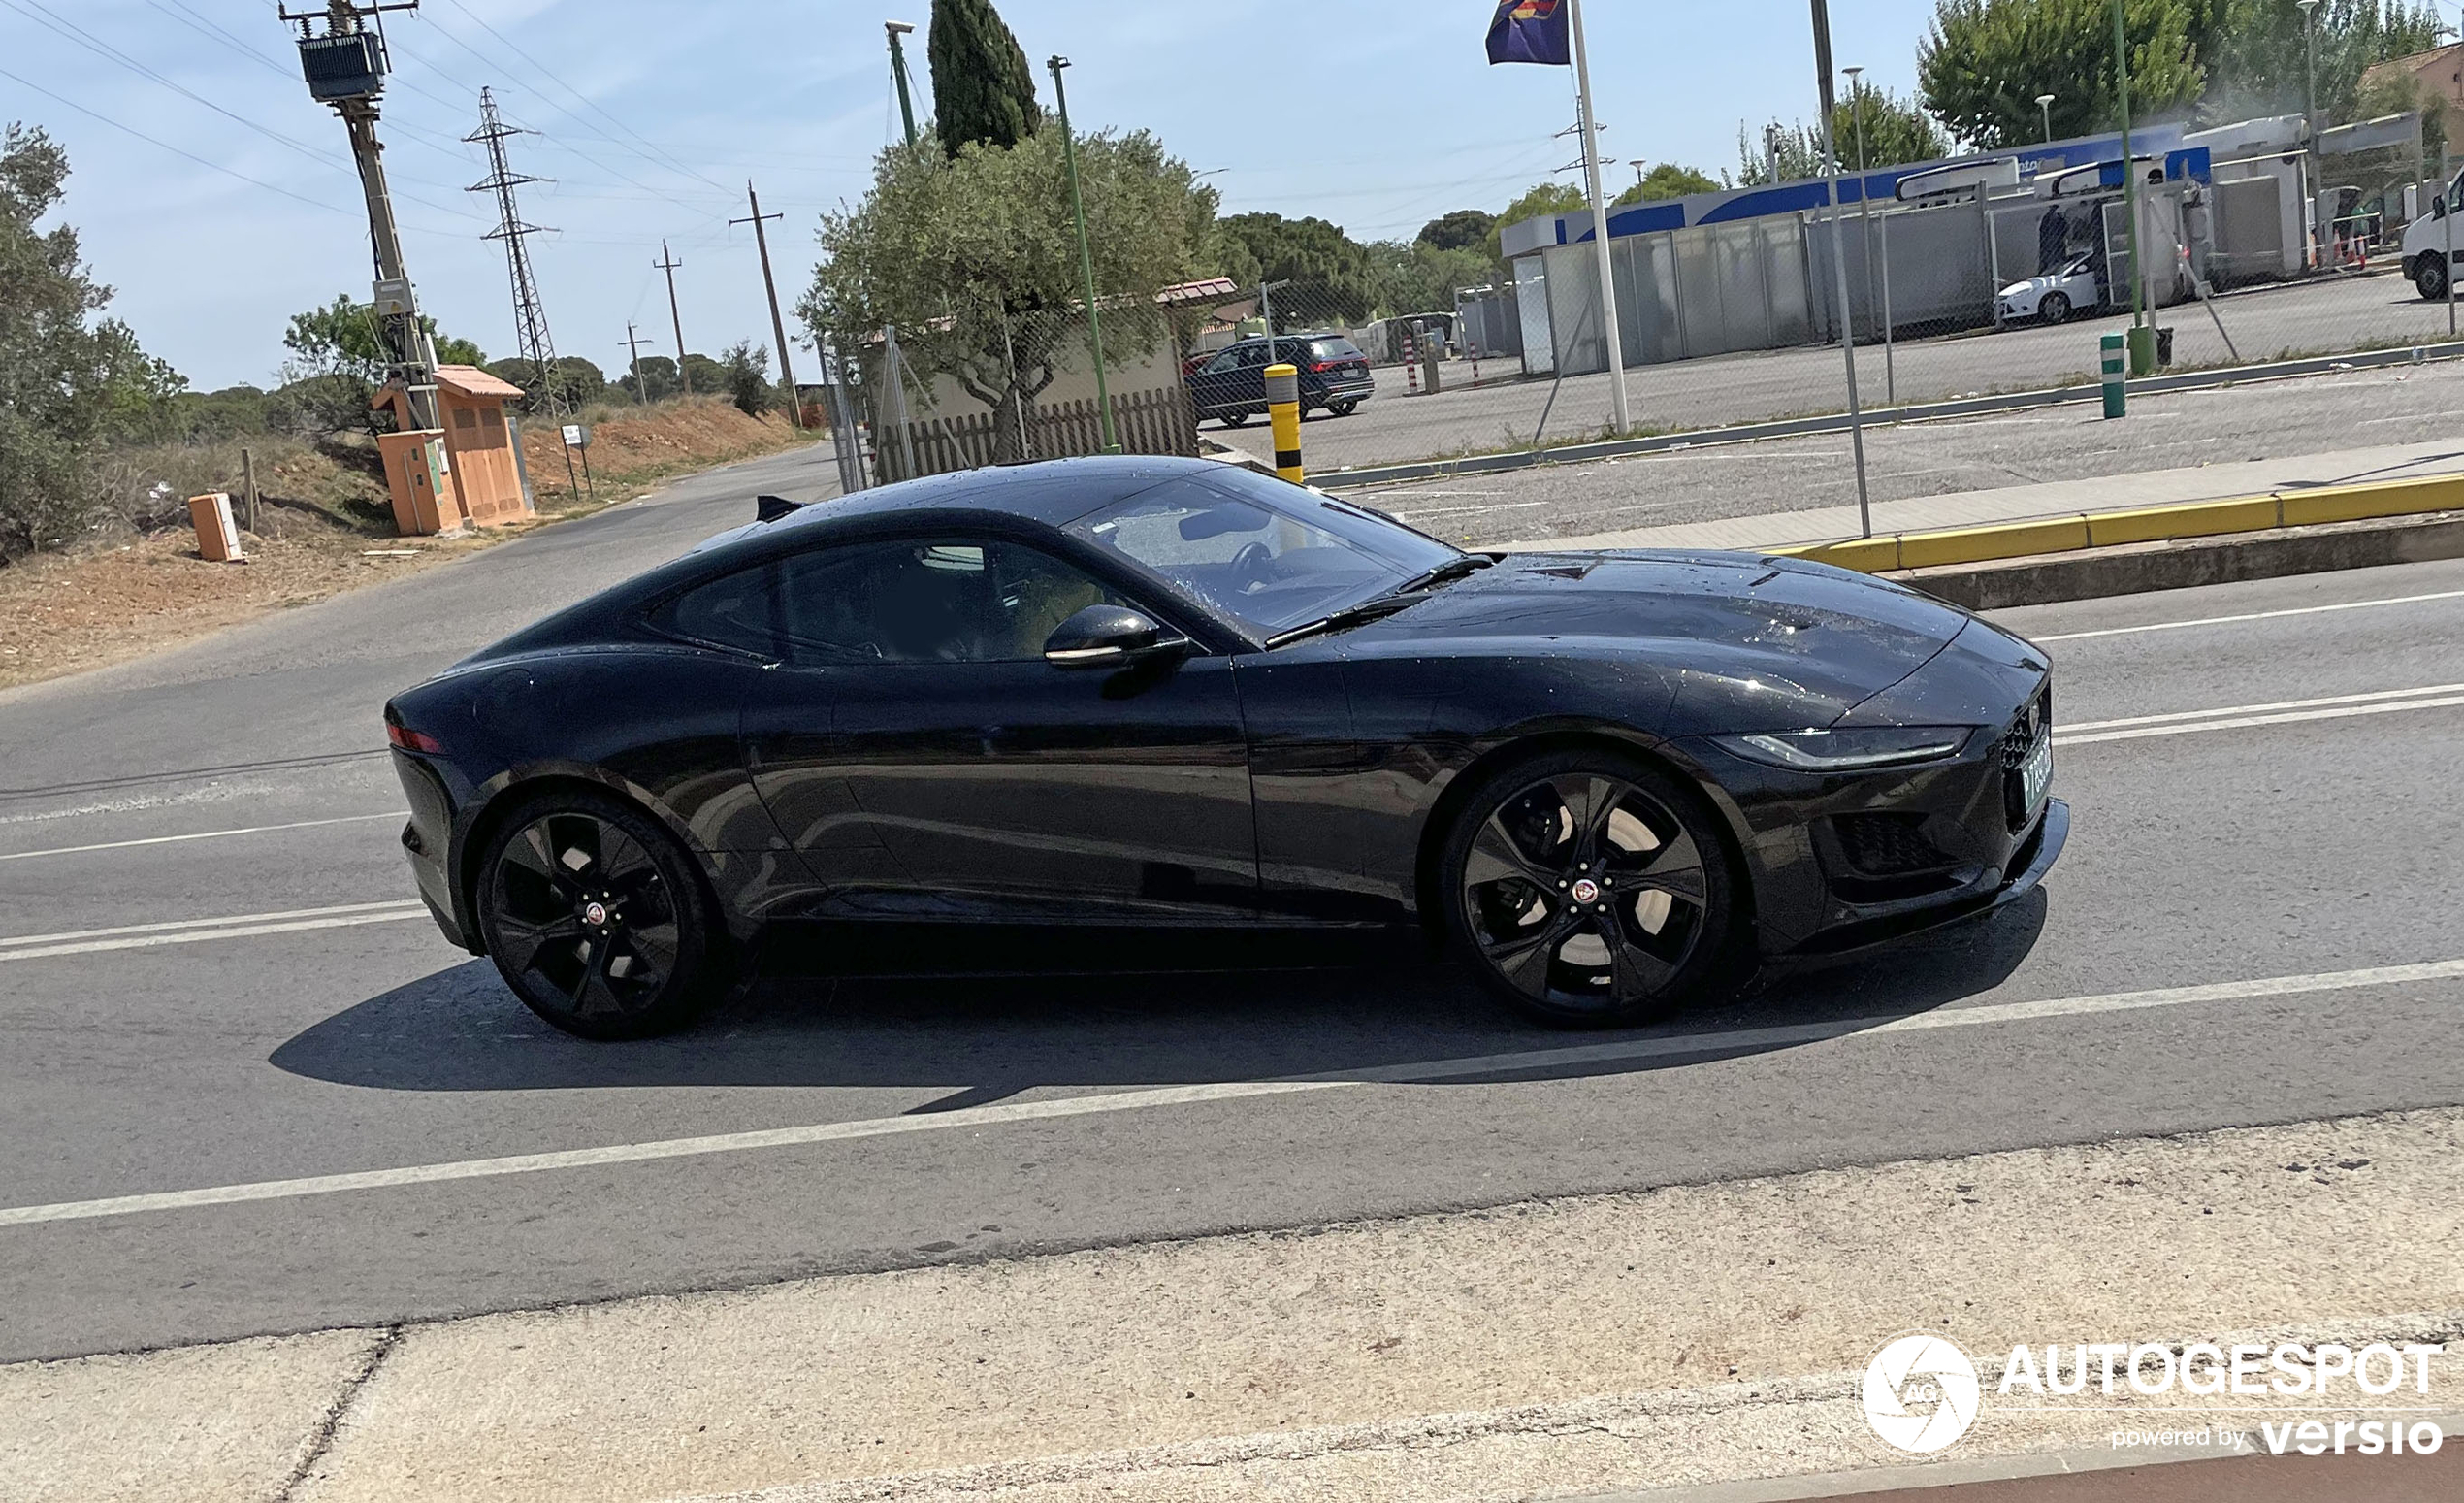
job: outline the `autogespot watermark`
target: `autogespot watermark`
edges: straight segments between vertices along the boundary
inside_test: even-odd
[[[1974,1360],[1945,1337],[1919,1332],[1893,1339],[1878,1352],[1865,1369],[1861,1395],[1868,1422],[1883,1442],[1911,1454],[1937,1454],[1960,1441],[1986,1409],[2085,1412],[2103,1407],[2135,1416],[2188,1406],[2160,1403],[2175,1398],[2223,1401],[2206,1423],[2124,1426],[2110,1431],[2110,1445],[2263,1451],[2280,1454],[2428,1454],[2442,1449],[2444,1429],[2403,1400],[2432,1394],[2432,1359],[2447,1355],[2444,1344],[2383,1343],[2367,1344],[2087,1342],[2012,1347],[1991,1390]]]

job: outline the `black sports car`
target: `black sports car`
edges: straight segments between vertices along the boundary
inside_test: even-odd
[[[765,502],[759,521],[520,632],[388,703],[384,717],[413,815],[403,836],[422,895],[452,940],[493,959],[521,999],[556,1026],[593,1037],[633,1037],[681,1027],[782,935],[920,935],[939,962],[993,931],[1069,935],[1216,926],[1419,926],[1443,936],[1504,999],[1550,1022],[1628,1024],[1705,996],[1764,960],[1850,949],[1980,912],[2034,886],[2062,849],[2068,811],[2051,798],[2050,668],[2029,643],[1923,594],[1806,561],[1723,553],[1464,553],[1367,507],[1214,461],[1111,457],[941,475],[800,508]]]

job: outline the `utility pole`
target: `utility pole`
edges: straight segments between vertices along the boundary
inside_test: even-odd
[[[1065,96],[1063,71],[1071,65],[1066,57],[1056,54],[1047,61],[1054,83],[1058,121],[1063,135],[1066,172],[1080,250],[1096,376],[1102,451],[1107,454],[1120,454],[1110,402],[1096,283]]]
[[[905,142],[910,147],[916,144],[919,136],[914,113],[909,76],[901,38],[916,31],[914,24],[891,19],[885,22],[892,67],[903,121]]]
[[[635,325],[629,321],[626,343],[630,352],[630,369],[635,383],[637,400],[646,408],[649,404],[646,388],[639,362],[639,347],[641,343],[636,332]]]
[[[2053,138],[2050,116],[2050,107],[2057,97],[2054,93],[2046,93],[2035,96],[2035,101],[2039,107],[2043,121],[2043,141],[2049,145]]]
[[[556,355],[527,249],[527,237],[543,230],[521,220],[514,192],[516,186],[549,180],[533,176],[516,175],[510,170],[504,144],[508,137],[533,133],[503,123],[490,88],[481,88],[481,127],[464,140],[484,145],[489,154],[490,176],[466,191],[494,193],[500,210],[500,225],[483,237],[504,243],[512,294],[518,357],[528,365],[551,417],[561,415],[563,407],[549,372]]]
[[[417,11],[418,0],[374,0],[363,5],[350,0],[331,0],[327,8],[294,13],[285,7],[276,12],[280,20],[298,25],[303,71],[313,98],[331,107],[346,125],[368,210],[374,271],[373,307],[387,349],[390,377],[402,384],[414,427],[423,431],[439,429],[434,343],[419,314],[414,288],[405,271],[376,132],[380,97],[390,66],[382,32],[382,13]]]
[[[665,274],[671,310],[671,323],[674,334],[680,388],[683,394],[691,395],[690,377],[683,364],[686,348],[682,332],[673,274],[682,264],[673,260],[666,242],[662,240],[662,260],[654,265]]]
[[[1863,537],[1871,537],[1872,529],[1853,327],[1849,315],[1849,282],[1846,265],[1839,155],[1833,124],[1835,103],[1832,40],[1826,0],[1810,0],[1818,80],[1822,148],[1830,180],[1833,258],[1840,318],[1840,339],[1846,369],[1846,389]]]
[[[2138,172],[2131,144],[2125,21],[2123,0],[2112,0],[2115,45],[2121,150],[2125,192],[2133,323],[2127,335],[2129,375],[2144,376],[2153,373],[2155,366],[2155,338],[2146,318],[2146,289],[2143,281],[2138,183]]]
[[[763,214],[759,208],[758,193],[748,180],[749,218],[729,220],[730,225],[751,223],[755,230],[767,298],[772,318],[782,378],[788,388],[792,422],[798,430],[804,426],[801,406],[794,380],[763,227],[764,219],[784,218],[782,213]]]
[[[1622,338],[1622,326],[1616,299],[1607,210],[1601,180],[1599,137],[1580,0],[1568,0],[1572,57],[1576,76],[1586,185],[1596,242],[1595,249],[1608,371],[1611,376],[1611,411],[1615,432],[1622,437],[1632,426]]]

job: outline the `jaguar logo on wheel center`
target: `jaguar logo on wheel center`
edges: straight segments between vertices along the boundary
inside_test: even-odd
[[[1956,1443],[1973,1423],[1979,1407],[1979,1379],[1972,1361],[1953,1343],[1931,1334],[1913,1334],[1891,1341],[1869,1361],[1863,1383],[1863,1404],[1868,1422],[1882,1440],[1899,1450],[1918,1454],[1931,1454]]]

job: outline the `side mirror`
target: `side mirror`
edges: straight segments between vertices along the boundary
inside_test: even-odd
[[[2435,219],[2441,219],[2447,216],[2448,212],[2446,200],[2442,197],[2432,200],[2430,208],[2430,216]]]
[[[1184,656],[1194,644],[1138,610],[1123,606],[1098,604],[1086,607],[1064,621],[1049,637],[1045,647],[1046,662],[1059,669],[1119,669],[1142,663]]]

